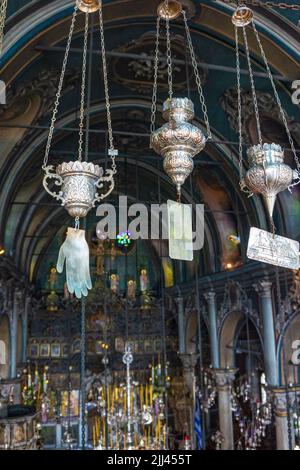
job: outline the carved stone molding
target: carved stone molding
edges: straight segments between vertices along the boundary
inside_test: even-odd
[[[119,57],[115,58],[111,61],[112,73],[112,80],[136,92],[145,94],[152,90],[153,84],[153,61],[148,57],[154,57],[155,53],[155,47],[156,35],[153,30],[142,35],[131,42],[121,46],[116,51],[129,54],[140,55],[139,59],[124,57]],[[172,56],[174,61],[173,68],[173,83],[174,91],[181,91],[186,90],[186,79],[187,73],[185,65],[186,58],[185,53],[186,49],[186,45],[184,37],[180,35],[172,34]],[[160,48],[158,66],[158,89],[167,91],[168,83],[168,66],[165,57],[165,50],[166,46],[163,36],[160,42]],[[188,66],[188,76],[191,77],[190,87],[195,87],[195,81],[193,78],[193,70],[190,64]],[[202,69],[199,69],[202,83],[206,83],[207,72]],[[178,64],[175,59],[184,62]]]
[[[250,144],[254,143],[251,137],[251,133],[249,125],[254,113],[252,93],[251,90],[246,90],[242,89],[241,93],[242,111],[242,134],[244,142]],[[220,99],[220,103],[227,115],[230,126],[237,134],[238,132],[238,109],[237,88],[231,88],[226,90],[222,97]],[[262,122],[263,122],[264,116],[272,119],[281,124],[282,120],[279,108],[272,95],[265,92],[257,91],[257,97],[258,107]],[[294,118],[287,116],[288,127],[293,134],[300,137],[300,124],[295,121]],[[264,140],[269,140],[266,135]]]

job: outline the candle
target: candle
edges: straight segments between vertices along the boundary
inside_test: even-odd
[[[143,389],[143,385],[141,385],[140,388],[140,401],[141,411],[143,408],[143,395],[144,391]]]
[[[96,445],[96,429],[94,424],[93,426],[93,447],[97,446]]]
[[[153,400],[153,386],[152,383],[149,387],[150,404],[151,407]]]

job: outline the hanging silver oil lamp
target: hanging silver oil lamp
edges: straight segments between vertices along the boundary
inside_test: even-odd
[[[48,193],[62,204],[68,212],[75,220],[75,228],[68,227],[66,239],[60,249],[57,264],[57,270],[60,274],[66,265],[66,280],[68,289],[71,294],[75,293],[77,298],[88,295],[88,289],[92,288],[89,266],[89,248],[85,238],[85,230],[80,230],[79,223],[80,218],[86,217],[91,208],[110,194],[114,188],[114,176],[116,172],[116,166],[115,159],[118,153],[114,146],[110,106],[103,21],[101,0],[76,0],[73,13],[60,77],[49,132],[42,169],[44,170],[43,186]],[[78,11],[82,11],[85,17],[81,86],[81,95],[79,119],[79,130],[78,153],[76,160],[60,163],[55,170],[53,165],[48,165],[48,162],[55,126],[70,48]],[[99,12],[99,23],[105,100],[106,106],[109,147],[108,154],[111,159],[111,167],[104,171],[99,165],[86,161],[88,156],[88,132],[85,136],[85,155],[83,160],[84,131],[85,123],[87,59],[89,24],[89,16],[95,12]],[[55,187],[59,188],[56,192]]]
[[[247,152],[249,168],[245,176],[241,181],[241,187],[248,188],[253,193],[261,193],[266,203],[270,218],[272,217],[277,194],[282,191],[288,188],[292,185],[293,180],[298,180],[299,176],[297,171],[292,169],[284,163],[284,153],[280,145],[274,144],[267,144],[265,143],[262,148],[258,145],[250,147]]]
[[[273,230],[274,229],[273,216],[274,207],[278,193],[291,188],[300,182],[300,166],[292,137],[287,122],[286,116],[282,106],[266,56],[264,51],[254,22],[252,10],[245,5],[239,5],[231,18],[235,28],[236,58],[238,103],[239,154],[240,182],[241,190],[247,193],[250,197],[255,193],[261,194],[265,201]],[[252,27],[274,94],[289,141],[296,165],[297,170],[292,170],[288,165],[284,163],[284,152],[280,145],[276,143],[263,143],[257,98],[251,62],[246,27],[248,24]],[[242,115],[241,96],[240,73],[239,42],[239,29],[242,30],[250,79],[254,111],[256,120],[258,139],[258,145],[251,146],[247,151],[249,169],[243,177],[243,154],[242,131]]]
[[[90,162],[78,161],[64,162],[57,166],[55,174],[53,171],[54,167],[48,165],[45,169],[45,175],[43,181],[44,187],[48,193],[56,199],[61,201],[71,217],[76,218],[81,218],[86,216],[90,209],[94,207],[95,203],[107,197],[114,187],[113,171],[107,170],[111,173],[107,176],[103,176],[103,168]],[[55,186],[61,186],[60,192],[54,192],[49,188],[48,181],[55,179]],[[104,181],[110,183],[108,191],[104,194],[98,194],[97,190],[102,187]]]
[[[179,1],[171,0],[164,0],[158,7],[157,11],[158,15],[157,22],[154,76],[151,122],[151,133],[150,146],[160,155],[164,158],[163,166],[165,171],[171,179],[175,185],[177,190],[178,202],[180,202],[181,196],[181,188],[188,176],[192,173],[194,166],[193,157],[204,149],[207,139],[201,129],[190,123],[194,117],[194,104],[190,99],[186,98],[173,97],[173,76],[170,31],[169,21],[177,18],[182,15],[184,23],[188,47],[191,58],[194,73],[207,132],[208,138],[211,138],[211,133],[201,81],[190,32],[185,11]],[[167,56],[169,98],[163,103],[163,118],[168,122],[155,131],[155,117],[157,106],[158,64],[159,58],[160,24],[161,20],[165,20],[166,30]]]
[[[194,168],[193,157],[201,151],[205,146],[206,142],[206,138],[201,130],[189,122],[194,118],[194,106],[192,101],[187,98],[173,98],[165,101],[163,107],[163,118],[168,122],[152,133],[151,140],[151,145],[154,150],[164,158],[163,166],[165,171],[176,186],[178,195],[181,191],[181,187]]]
[[[103,26],[101,0],[77,0],[75,6],[73,15],[58,88],[57,97],[54,108],[44,160],[43,169],[46,172],[43,180],[43,186],[50,195],[61,202],[68,212],[70,216],[77,220],[86,216],[90,209],[94,207],[96,203],[107,197],[111,193],[114,188],[114,175],[116,171],[115,158],[118,152],[114,149],[113,142],[110,109],[109,104],[108,85]],[[102,57],[105,65],[103,66],[105,95],[107,111],[108,131],[110,146],[108,153],[112,160],[112,164],[111,169],[107,169],[105,173],[101,167],[90,162],[82,161],[83,147],[83,134],[85,111],[85,95],[86,79],[87,45],[89,22],[89,15],[99,10],[99,16]],[[54,130],[67,62],[76,19],[79,10],[85,13],[85,24],[82,71],[80,115],[78,157],[76,161],[63,162],[54,170],[53,165],[48,165],[48,161]],[[54,179],[54,185],[60,187],[60,190],[56,192],[49,184]],[[104,184],[108,185],[107,190],[102,192]]]

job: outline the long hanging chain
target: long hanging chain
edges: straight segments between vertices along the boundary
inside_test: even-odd
[[[82,72],[81,93],[80,113],[79,134],[78,159],[80,162],[82,161],[83,143],[84,126],[85,108],[85,100],[86,78],[87,54],[88,40],[89,18],[89,13],[86,11],[85,18],[84,42],[83,51]]]
[[[51,145],[52,140],[54,131],[55,124],[57,117],[58,109],[62,90],[66,68],[68,60],[69,53],[77,14],[78,10],[78,3],[76,3],[72,18],[67,44],[65,53],[60,77],[54,105],[52,117],[46,147],[43,164],[43,170],[47,166]]]
[[[171,48],[170,29],[170,25],[169,18],[170,17],[166,16],[166,35],[167,51],[167,55],[168,75],[169,97],[170,101],[172,99],[173,95],[173,76],[172,57]]]
[[[154,65],[154,77],[153,88],[152,101],[151,112],[151,116],[150,137],[152,134],[155,130],[155,122],[157,106],[157,96],[158,76],[158,72],[159,50],[160,28],[160,16],[157,17],[156,34],[155,56]]]
[[[109,146],[109,150],[108,152],[111,158],[112,164],[112,170],[115,174],[117,170],[116,167],[115,158],[119,152],[114,148],[114,142],[113,135],[111,114],[110,105],[109,87],[108,84],[108,75],[106,57],[105,39],[104,34],[103,17],[101,1],[99,0],[99,19],[100,29],[101,51],[102,57],[103,73],[104,87],[106,107],[107,117],[108,132]]]
[[[7,7],[7,0],[1,0],[0,7],[0,54],[2,53],[3,45],[4,29],[6,17]]]
[[[260,50],[267,72],[269,78],[271,83],[276,101],[279,108],[283,123],[285,127],[288,138],[294,157],[298,172],[300,170],[300,165],[299,161],[294,144],[294,142],[289,129],[286,117],[286,113],[283,109],[280,98],[277,91],[271,71],[260,39],[254,22],[252,19],[252,25]]]
[[[209,122],[207,109],[204,96],[203,94],[203,90],[197,62],[194,50],[190,32],[187,19],[185,10],[182,8],[182,14],[184,21],[187,40],[191,58],[197,86],[198,91],[202,110],[207,131],[207,137],[212,140],[212,136]]]
[[[246,29],[244,26],[242,27],[243,31],[244,41],[247,59],[249,71],[251,86],[253,101],[256,120],[257,125],[258,139],[261,149],[263,146],[262,135],[261,130],[259,114],[257,98],[255,87],[253,74],[250,56],[248,41],[247,36]]]
[[[236,59],[237,79],[237,83],[238,105],[238,122],[239,144],[239,170],[240,182],[242,181],[243,177],[243,158],[242,135],[242,116],[241,93],[240,69],[239,47],[238,28],[239,27],[235,26],[235,30],[236,52]]]

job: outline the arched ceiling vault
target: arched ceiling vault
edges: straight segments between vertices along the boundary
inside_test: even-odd
[[[40,265],[54,237],[61,236],[61,226],[68,223],[67,214],[43,190],[40,170],[62,57],[62,53],[50,47],[65,47],[74,1],[12,1],[9,12],[1,73],[1,77],[8,85],[9,102],[0,115],[0,182],[2,202],[0,209],[0,222],[1,240],[21,270],[35,279]],[[223,269],[231,256],[222,237],[231,230],[237,233],[246,241],[250,224],[268,227],[264,205],[259,197],[248,199],[239,192],[237,147],[226,142],[237,142],[237,137],[219,100],[226,90],[235,87],[235,75],[227,71],[203,68],[205,92],[215,143],[208,144],[204,152],[196,158],[193,178],[193,200],[206,205],[206,241],[202,255],[203,275]],[[142,85],[133,72],[131,77],[118,75],[120,69],[138,71],[139,62],[128,58],[126,63],[118,62],[125,59],[108,54],[111,96],[114,126],[118,132],[116,139],[121,148],[119,163],[120,175],[124,175],[125,160],[128,167],[138,169],[150,194],[158,177],[162,183],[162,194],[165,199],[174,197],[174,190],[162,169],[160,157],[149,151],[147,134],[150,125],[151,87]],[[232,7],[221,2],[184,0],[188,10],[192,15],[190,22],[196,54],[200,62],[235,68],[234,33],[231,21]],[[293,79],[299,77],[300,35],[295,25],[284,13],[257,7],[255,13],[263,44],[275,73],[286,79],[278,82],[281,96],[289,116],[300,119],[300,112],[291,102],[288,78]],[[104,15],[107,47],[108,51],[126,53],[134,45],[142,44],[155,29],[155,16],[158,0],[118,0],[104,2]],[[70,55],[69,73],[57,124],[65,128],[76,128],[78,124],[78,93],[81,56],[75,52]],[[104,130],[105,126],[101,77],[100,56],[93,54],[93,88],[90,112],[92,130]],[[56,132],[50,157],[52,163],[56,163],[76,150],[76,133],[67,130]],[[104,134],[91,132],[91,160],[104,161],[105,156]],[[288,203],[285,197],[280,197],[276,212],[277,224],[289,235],[289,226],[282,220]],[[79,15],[75,30],[73,48],[80,48],[83,28],[83,15]],[[257,47],[250,37],[250,48],[256,71],[262,71]],[[190,93],[196,104],[197,125],[203,126],[194,88],[191,83]],[[257,86],[262,93],[270,90],[270,84],[264,79],[257,79]],[[175,21],[172,30],[178,41],[183,34],[183,27]],[[184,196],[186,202],[191,202],[192,197],[189,184],[185,184]],[[159,96],[160,108],[166,93],[162,89]],[[140,200],[134,192],[127,191],[133,199]],[[185,84],[179,91],[185,95],[188,91]],[[119,195],[126,192],[124,186],[118,189]],[[300,233],[299,227],[293,226],[294,233]],[[21,122],[25,128],[13,127]],[[97,17],[95,17],[95,31],[97,30]],[[126,144],[124,131],[128,133]],[[95,32],[95,44],[98,39]]]

